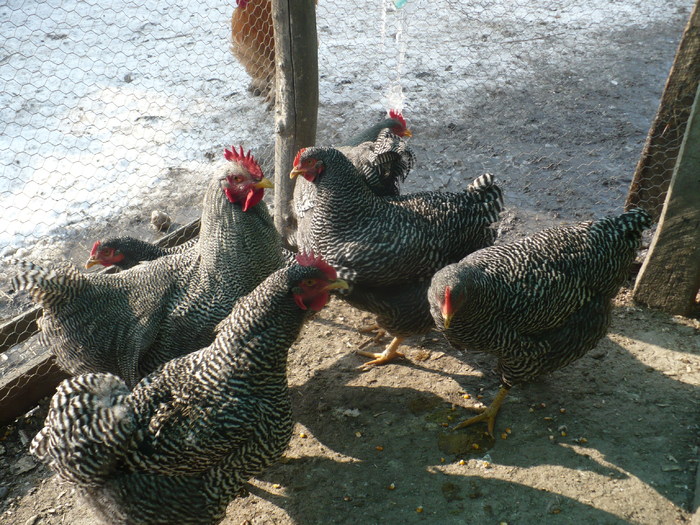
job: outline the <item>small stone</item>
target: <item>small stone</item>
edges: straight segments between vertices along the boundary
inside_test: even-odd
[[[172,223],[172,219],[164,212],[158,210],[154,210],[151,215],[151,223],[154,228],[159,231],[167,231]]]
[[[31,440],[26,431],[24,430],[18,430],[18,435],[23,446],[26,446]]]
[[[38,514],[33,516],[32,516],[25,521],[24,525],[34,525],[39,521],[40,517]]]
[[[9,493],[9,487],[5,486],[0,486],[0,499],[4,499]]]
[[[13,469],[15,474],[22,474],[30,471],[36,468],[37,464],[30,456],[25,456],[21,458],[14,464]]]
[[[666,465],[661,467],[661,471],[665,472],[682,471],[683,469],[678,465]]]

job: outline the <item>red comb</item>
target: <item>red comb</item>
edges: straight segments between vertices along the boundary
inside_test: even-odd
[[[306,149],[307,148],[301,148],[296,155],[293,161],[293,166],[296,167],[297,167],[300,161],[300,158],[303,153]]]
[[[312,251],[311,253],[300,253],[296,255],[296,261],[302,266],[309,267],[314,266],[323,272],[329,280],[333,280],[337,278],[337,274],[334,268],[324,261],[321,256],[315,256]]]
[[[256,160],[252,155],[250,150],[246,155],[241,145],[238,152],[234,145],[231,150],[227,149],[224,150],[224,156],[226,160],[241,163],[251,174],[255,179],[259,180],[263,178],[262,170]]]
[[[96,256],[97,253],[100,245],[100,241],[95,241],[95,243],[94,243],[90,253],[90,257],[92,257]]]
[[[401,123],[401,124],[405,129],[407,125],[406,121],[399,110],[392,109],[388,112],[389,118],[394,119]]]

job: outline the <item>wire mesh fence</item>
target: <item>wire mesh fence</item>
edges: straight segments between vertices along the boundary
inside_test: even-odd
[[[508,208],[501,229],[505,239],[552,225],[620,211],[693,1],[593,0],[586,2],[535,1],[379,0],[349,2],[319,0],[317,9],[320,102],[317,144],[336,144],[382,118],[388,108],[402,109],[413,132],[412,143],[418,162],[402,191],[460,190],[478,175],[491,171],[503,187]],[[0,65],[0,163],[3,172],[0,181],[0,256],[38,261],[70,260],[82,266],[95,239],[125,234],[152,240],[161,236],[150,225],[151,212],[158,209],[172,217],[170,232],[198,217],[206,181],[224,165],[223,149],[233,144],[252,150],[269,176],[273,165],[274,46],[269,0],[176,2],[160,0],[146,4],[123,0],[117,2],[10,0],[0,7],[0,27],[5,38]],[[0,378],[42,357],[43,349],[32,340],[0,354]],[[0,323],[32,308],[28,297],[9,292],[10,268],[0,274]],[[4,347],[19,337],[11,333]],[[670,178],[671,161],[663,167]],[[19,324],[17,330],[34,330]]]

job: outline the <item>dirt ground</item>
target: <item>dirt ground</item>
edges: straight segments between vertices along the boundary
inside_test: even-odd
[[[490,402],[499,387],[490,355],[457,353],[436,333],[412,340],[404,348],[407,358],[366,372],[357,369],[364,360],[352,351],[369,338],[355,330],[372,319],[336,300],[307,325],[290,353],[289,375],[297,424],[292,442],[282,461],[250,483],[250,495],[231,502],[224,525],[451,523],[487,524],[574,523],[599,524],[657,524],[690,523],[699,454],[700,321],[676,317],[633,306],[626,291],[618,297],[610,333],[593,352],[539,382],[513,388],[497,420],[495,444],[485,436],[483,425],[452,432],[449,427],[469,415],[468,408]],[[45,404],[0,432],[0,523],[93,525],[94,517],[73,492],[27,454],[28,443],[39,428],[45,414]]]
[[[536,383],[514,387],[497,420],[495,443],[485,437],[483,425],[452,432],[449,428],[470,414],[468,408],[490,403],[498,389],[492,356],[456,352],[436,333],[407,341],[404,360],[365,372],[357,369],[365,360],[352,352],[369,338],[356,330],[371,319],[336,300],[309,323],[290,353],[289,373],[297,427],[284,459],[250,484],[250,496],[232,501],[224,525],[407,524],[670,524],[691,522],[700,444],[700,323],[633,306],[627,292],[620,295],[609,336],[584,358]],[[580,39],[565,26],[567,37],[539,40],[540,26],[510,24],[505,12],[484,33],[496,42],[539,42],[532,49],[508,46],[495,50],[495,67],[469,60],[453,63],[467,45],[480,49],[457,22],[454,43],[447,32],[441,48],[431,41],[431,27],[444,31],[452,25],[429,18],[430,27],[421,26],[416,15],[403,79],[418,165],[403,190],[459,189],[485,171],[493,172],[504,189],[508,209],[499,229],[508,237],[519,237],[555,223],[620,211],[692,2],[668,1],[668,14],[613,28],[593,23]],[[92,525],[96,520],[73,492],[27,454],[29,442],[42,425],[47,402],[6,428],[0,427],[0,525]],[[180,226],[199,214],[201,174],[174,163],[159,175],[173,181],[163,201],[127,206],[108,221],[79,220],[67,230],[63,224],[37,244],[4,254],[35,260],[48,258],[83,262],[93,241],[102,236],[125,234],[153,238],[148,222],[152,208],[166,209]],[[351,67],[338,68],[349,56],[341,47],[366,29],[362,13],[375,18],[377,12],[355,8],[355,23],[346,36],[321,25],[321,36],[339,63],[324,64],[318,136],[321,144],[333,144],[382,117],[368,108],[380,90]],[[228,82],[206,82],[202,115],[190,118],[183,150],[201,133],[206,147],[190,156],[217,159],[223,147],[266,133],[268,116],[258,102],[235,107],[236,94],[244,94],[247,77],[233,89]],[[0,319],[11,318],[27,306],[4,293],[8,278],[0,267]],[[164,40],[156,23],[141,26],[132,37],[143,43]],[[447,65],[423,60],[429,47],[452,59]],[[154,124],[146,113],[133,120],[146,137]],[[503,50],[516,53],[515,69],[497,60]],[[564,3],[550,7],[552,17],[572,10]],[[173,82],[200,84],[178,71]],[[271,159],[271,143],[255,155]],[[43,114],[31,105],[19,115]],[[480,14],[490,2],[472,2]],[[119,81],[115,92],[136,85]],[[335,47],[329,46],[332,34],[341,35]],[[434,11],[452,18],[453,8]],[[357,68],[367,69],[358,51]]]

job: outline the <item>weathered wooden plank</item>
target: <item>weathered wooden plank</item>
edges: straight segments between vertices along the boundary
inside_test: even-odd
[[[624,209],[643,207],[657,220],[661,213],[672,172],[684,134],[686,124],[700,79],[700,0],[698,0],[691,15],[682,37],[655,117],[650,128],[640,159],[636,168]]]
[[[0,353],[4,352],[13,346],[24,341],[33,335],[38,331],[37,321],[42,315],[43,311],[40,307],[35,306],[0,326]]]
[[[274,211],[275,225],[285,240],[294,226],[291,211],[291,201],[295,182],[289,178],[294,156],[300,148],[313,145],[316,137],[318,100],[319,95],[318,88],[317,38],[315,5],[313,0],[272,0],[275,41],[276,70],[275,147],[275,178]]]
[[[52,394],[60,381],[69,376],[57,365],[53,356],[41,355],[18,367],[12,369],[2,380],[0,384],[0,425],[6,424],[25,413],[38,403],[43,398]]]
[[[651,244],[648,255],[637,279],[634,290],[634,299],[649,306],[660,308],[672,314],[691,315],[695,308],[695,301],[700,285],[700,88],[698,88],[679,155],[672,177],[656,234]]]
[[[199,234],[200,226],[200,219],[198,218],[156,241],[155,244],[165,247],[173,247],[184,243],[195,237]]]

